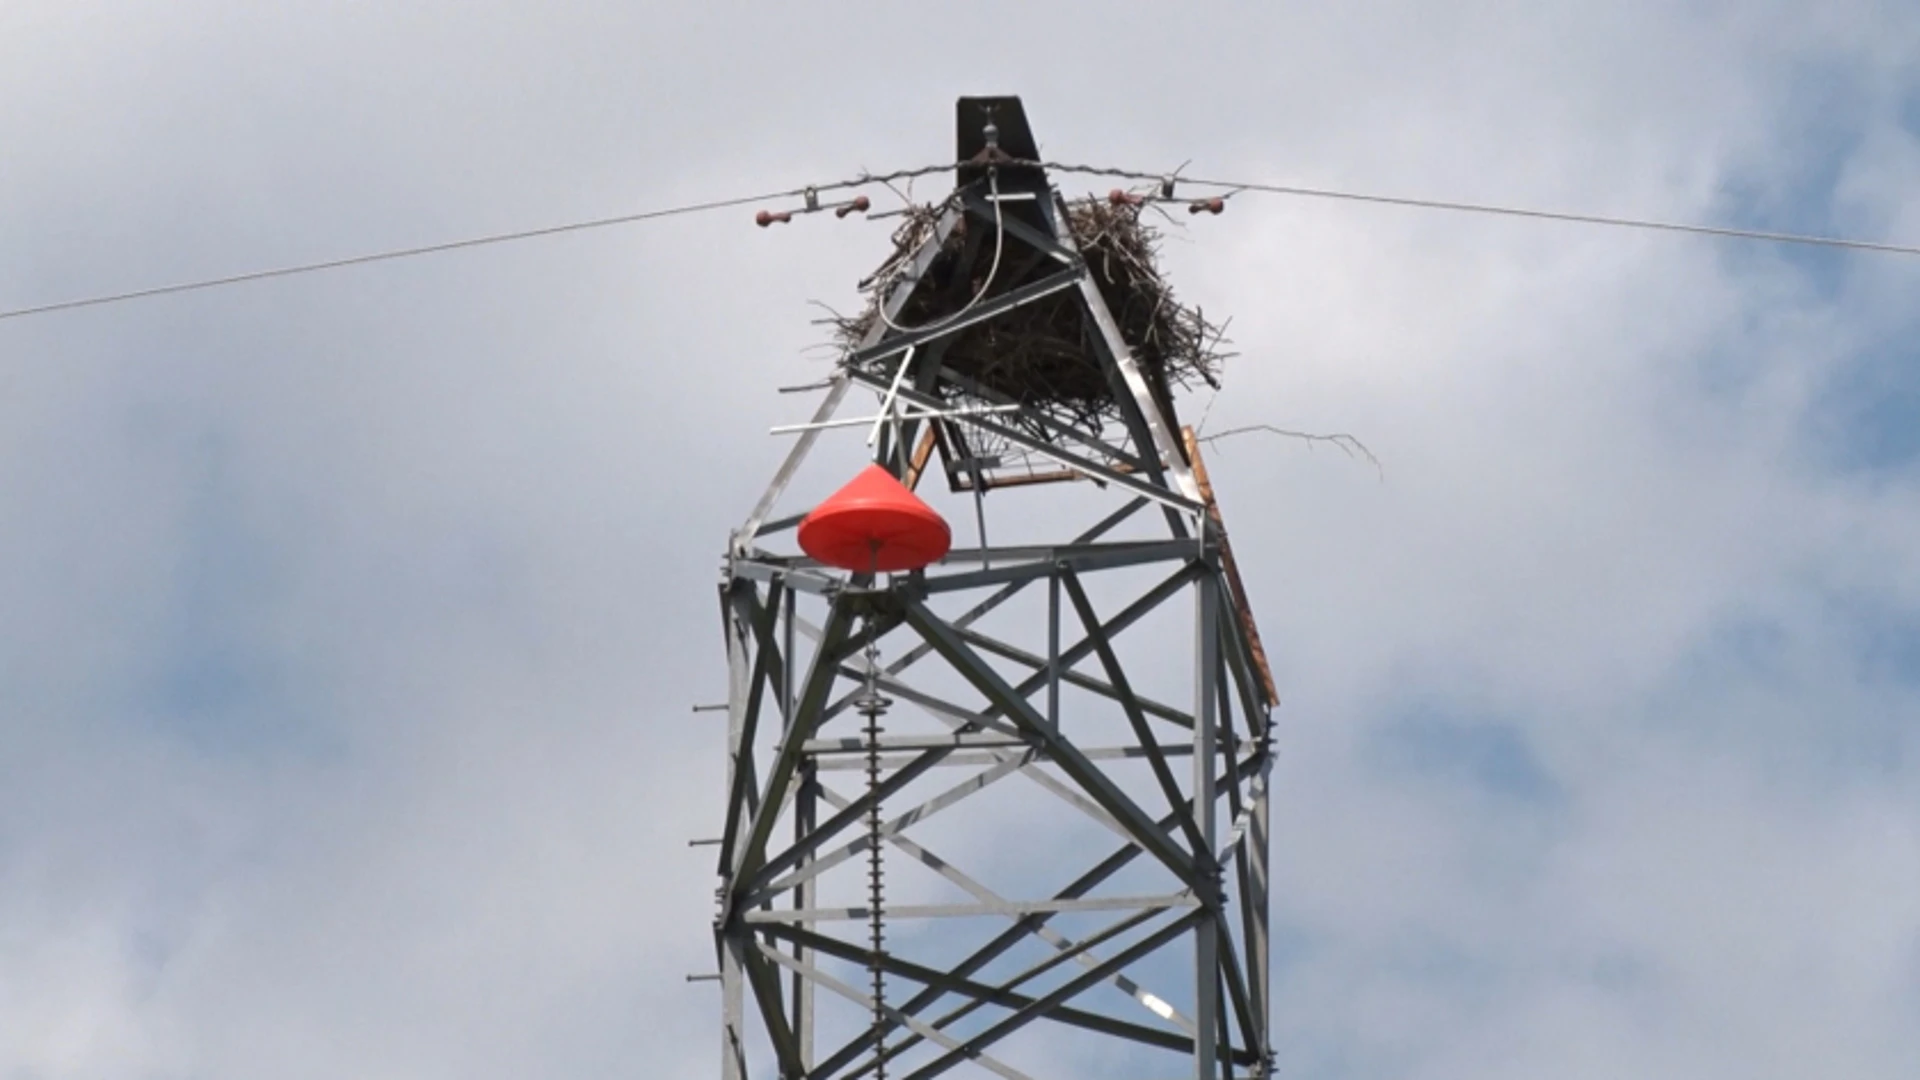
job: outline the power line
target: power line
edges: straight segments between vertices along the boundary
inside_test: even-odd
[[[810,203],[820,193],[956,171],[958,164],[938,164],[877,174],[866,173],[849,180],[522,230],[179,283],[0,311],[0,321],[264,280],[630,224],[789,198],[807,197]],[[1304,198],[1707,236],[1920,257],[1920,247],[1844,238],[1540,209],[1488,203],[1472,203],[1280,184],[1175,177],[1178,183],[1236,193],[1248,191]],[[1007,160],[1001,166],[1036,166],[1060,173],[1089,175],[1164,184],[1168,176],[1135,170],[1067,163]]]
[[[1782,243],[1914,256],[1920,256],[1920,247],[1825,236],[1756,230],[1474,203],[1455,202],[1280,185],[1242,184],[1195,180],[1190,182],[1209,186],[1311,198],[1347,201],[1425,209],[1502,216]]]
[[[9,310],[0,310],[0,321],[139,299],[203,290],[248,282],[401,259],[705,212],[788,198],[814,198],[817,194],[955,171],[959,164],[937,164],[879,174],[863,173],[851,179],[747,196],[737,197],[496,234],[213,278],[204,279]]]
[[[813,187],[717,200],[523,230],[485,235],[441,243],[376,252],[336,259],[185,282],[16,309],[0,311],[0,321],[152,297],[204,290],[242,283],[395,260],[686,215],[805,195],[810,190],[816,192],[858,186],[863,179]]]
[[[1314,187],[1176,177],[1179,183],[1231,192],[1248,191],[1299,197],[1474,214],[1490,215],[1770,242],[1914,256],[1920,256],[1920,247],[1807,234],[1789,233],[1499,205],[1396,196]],[[1168,179],[1163,175],[1091,166],[1050,165],[1053,170],[1161,183]]]

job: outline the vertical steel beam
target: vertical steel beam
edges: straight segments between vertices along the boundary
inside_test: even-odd
[[[797,846],[803,843],[817,824],[817,809],[820,791],[815,762],[809,757],[802,762],[795,804],[794,838]],[[796,975],[791,990],[792,1024],[795,1034],[798,1055],[803,1066],[810,1066],[813,1056],[813,989],[810,983]],[[809,877],[794,890],[792,906],[796,910],[807,910],[817,905],[818,881]],[[804,964],[811,962],[808,948],[797,944],[795,958]],[[802,860],[802,868],[813,858],[810,851]]]
[[[731,602],[730,593],[734,588],[753,588],[748,582],[732,582],[722,588],[729,675],[729,709],[727,774],[729,791],[736,791],[736,780],[752,747],[745,745],[753,661],[750,648],[751,631],[739,606]],[[722,1080],[747,1080],[744,1021],[744,958],[740,942],[715,926],[722,995]],[[730,807],[730,813],[742,811],[739,807]]]
[[[742,951],[742,962],[767,1034],[773,1045],[781,1077],[797,1077],[804,1073],[799,1067],[797,1047],[788,1019],[780,1007],[780,982],[778,972],[754,945],[752,937],[743,937],[736,940]]]
[[[768,842],[799,762],[801,745],[811,737],[835,678],[854,620],[850,604],[843,598],[835,598],[799,703],[796,708],[796,722],[786,727],[769,773],[759,812],[752,820],[744,843],[735,843],[732,860],[732,885],[751,877],[765,861]]]
[[[788,588],[782,628],[782,663],[781,710],[786,727],[793,727],[797,720],[794,676],[798,593]],[[802,1067],[809,1067],[814,1057],[814,1031],[815,989],[810,981],[795,975],[792,990],[792,1022]],[[816,764],[811,758],[803,758],[796,801],[795,832],[796,845],[816,826],[819,791]],[[795,909],[811,908],[817,901],[817,883],[810,880],[794,892]],[[803,966],[811,962],[810,951],[804,946],[796,946],[795,957]]]
[[[726,936],[718,941],[722,989],[722,1080],[748,1080],[748,1071],[744,1024],[744,964],[742,939]]]
[[[798,592],[790,586],[785,586],[781,643],[780,686],[781,715],[785,724],[790,726],[795,720],[795,709],[797,705],[794,682]]]
[[[782,595],[792,600],[793,590],[770,585],[768,605],[760,605],[756,588],[750,580],[735,579],[723,589],[729,619],[738,619],[751,645],[745,654],[750,658],[742,684],[736,676],[729,689],[743,694],[739,699],[730,698],[729,713],[741,726],[729,739],[736,750],[730,758],[729,793],[727,815],[719,852],[719,865],[723,874],[733,864],[734,852],[742,829],[751,825],[752,818],[758,811],[758,774],[752,746],[757,736],[767,679],[771,678],[784,685],[786,678],[781,650],[774,643],[773,635]],[[788,714],[784,705],[780,711],[783,717]]]
[[[1201,838],[1196,856],[1195,876],[1201,883],[1205,915],[1195,927],[1196,1032],[1194,1066],[1196,1080],[1213,1080],[1218,1066],[1218,1025],[1222,1019],[1219,986],[1219,956],[1220,878],[1214,860],[1216,839],[1215,782],[1217,774],[1216,737],[1215,667],[1218,663],[1216,602],[1217,574],[1208,572],[1196,580],[1195,706],[1194,710],[1192,823]]]
[[[1270,771],[1264,769],[1253,777],[1251,788],[1252,814],[1246,839],[1250,886],[1242,902],[1250,916],[1246,943],[1249,959],[1254,1018],[1260,1029],[1250,1037],[1251,1044],[1262,1062],[1260,1076],[1266,1076],[1272,1065],[1274,1050],[1272,1035],[1269,919],[1270,915],[1270,841],[1269,796]]]
[[[1057,733],[1060,728],[1060,680],[1061,676],[1060,651],[1061,585],[1059,569],[1057,565],[1054,572],[1049,578],[1047,672],[1048,680],[1047,718],[1050,729]]]

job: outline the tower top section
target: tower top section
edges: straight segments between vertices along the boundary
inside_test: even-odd
[[[1182,386],[1217,385],[1223,340],[1198,309],[1179,303],[1157,268],[1157,233],[1146,214],[1159,213],[1168,182],[1156,193],[1123,193],[1066,201],[1053,189],[1019,97],[962,97],[956,105],[956,180],[954,190],[938,202],[908,207],[893,238],[894,250],[864,282],[865,310],[837,323],[848,376],[911,396],[922,410],[993,411],[995,422],[931,418],[923,434],[955,491],[1074,478],[1025,442],[1086,449],[1090,440],[1116,450],[1115,461],[1189,499],[1195,498],[1175,410],[1175,391]],[[875,458],[897,468],[898,452]],[[997,428],[1010,428],[1025,438],[1009,438]]]

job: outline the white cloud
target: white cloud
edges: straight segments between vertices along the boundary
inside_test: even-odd
[[[771,387],[810,378],[807,298],[841,301],[884,245],[882,227],[817,219],[764,232],[729,214],[0,325],[0,845],[0,1077],[710,1075],[712,990],[680,981],[709,963],[707,861],[683,845],[718,820],[718,732],[685,708],[722,684],[711,580],[723,539],[777,459],[761,431],[797,411]],[[1210,426],[1264,421],[1358,433],[1386,460],[1387,476],[1283,441],[1221,443],[1212,465],[1288,699],[1277,827],[1283,1057],[1297,1075],[1904,1076],[1915,1058],[1918,684],[1910,666],[1862,670],[1865,603],[1887,633],[1920,620],[1914,462],[1845,471],[1819,396],[1867,356],[1899,355],[1917,270],[1889,257],[1809,264],[1757,246],[1246,196],[1167,247],[1177,287],[1234,321],[1241,350]],[[1740,214],[1910,240],[1920,233],[1911,111],[1920,41],[1898,5],[1416,7],[1376,4],[1308,12],[1107,8],[613,10],[196,8],[110,18],[71,4],[9,8],[0,62],[0,305],[778,186],[938,158],[956,93],[1021,91],[1050,155],[1197,172],[1684,219]],[[1556,797],[1531,806],[1378,747],[1420,705],[1504,725],[1552,780]],[[169,666],[190,645],[260,675],[209,736],[190,690],[163,709]]]

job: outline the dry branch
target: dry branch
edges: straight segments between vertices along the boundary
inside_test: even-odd
[[[1180,304],[1157,268],[1159,232],[1141,220],[1141,208],[1088,197],[1068,204],[1068,225],[1099,291],[1147,377],[1169,390],[1201,383],[1218,388],[1219,369],[1226,358],[1223,326],[1210,323],[1197,308]],[[988,391],[1076,423],[1094,427],[1118,413],[1113,388],[1099,362],[1076,295],[1064,293],[1021,307],[953,335],[943,363]],[[895,322],[908,328],[932,323],[959,310],[983,290],[993,297],[1052,272],[1053,263],[1008,237],[998,280],[982,281],[996,237],[976,237],[974,266],[956,266],[968,246],[967,229],[992,228],[964,218],[920,281]],[[864,341],[878,317],[878,301],[910,266],[914,251],[934,233],[941,207],[912,207],[893,236],[894,252],[860,286],[871,298],[860,316],[832,319],[841,346],[850,351]]]

